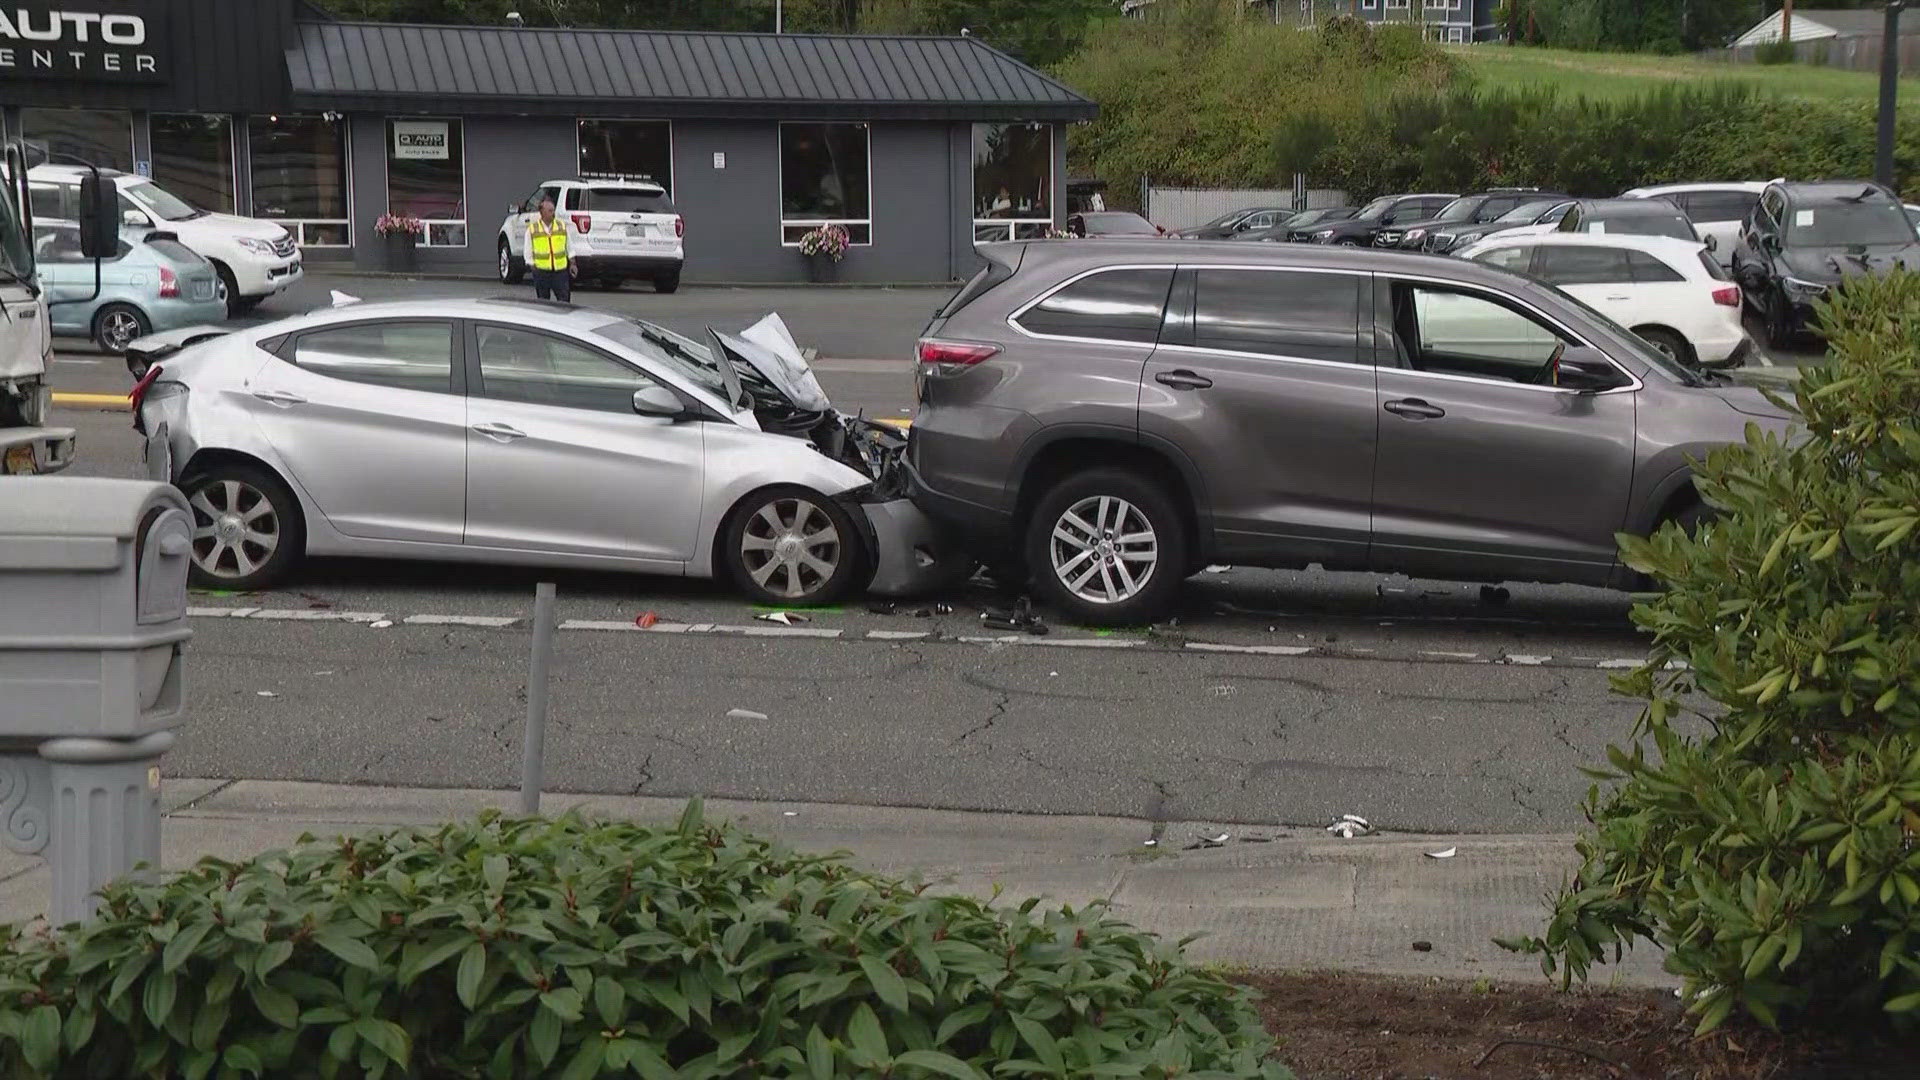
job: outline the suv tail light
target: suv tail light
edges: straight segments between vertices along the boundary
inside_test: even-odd
[[[591,216],[586,214],[573,214],[571,219],[577,230],[582,234],[586,234],[590,232],[591,226]]]
[[[929,338],[920,340],[917,345],[917,359],[919,364],[933,369],[938,374],[955,374],[960,370],[978,364],[1001,351],[997,345],[976,343],[945,341]]]
[[[159,272],[159,290],[158,294],[160,298],[177,298],[181,295],[178,278],[174,271],[166,267],[160,267]]]
[[[683,238],[685,233],[685,223],[683,217],[676,215],[674,219],[674,230],[676,238]]]
[[[1725,286],[1714,289],[1712,296],[1714,303],[1722,306],[1739,307],[1742,299],[1741,290],[1736,286]]]

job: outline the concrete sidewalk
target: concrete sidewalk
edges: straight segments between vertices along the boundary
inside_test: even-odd
[[[1206,934],[1189,949],[1195,959],[1258,969],[1331,969],[1406,975],[1539,981],[1538,964],[1498,949],[1489,938],[1538,931],[1545,920],[1541,897],[1575,866],[1570,836],[1383,836],[1344,840],[1318,829],[1262,829],[1091,817],[1056,817],[799,803],[709,801],[706,812],[803,851],[846,851],[861,866],[902,877],[916,872],[953,890],[985,897],[998,885],[1003,904],[1038,895],[1076,906],[1107,899],[1118,917],[1169,937]],[[163,864],[177,869],[207,855],[236,859],[292,843],[303,833],[330,836],[396,825],[428,825],[518,804],[515,792],[386,788],[289,782],[169,779],[164,790]],[[28,921],[44,910],[51,884],[43,863],[0,850],[0,922]],[[541,806],[550,815],[577,808],[592,814],[666,823],[680,815],[681,799],[549,795]],[[1621,968],[1601,968],[1596,979],[1619,985],[1676,986],[1645,946]],[[1224,831],[1232,837],[1223,847],[1185,850],[1185,845]],[[1426,857],[1451,846],[1459,851],[1452,859]]]

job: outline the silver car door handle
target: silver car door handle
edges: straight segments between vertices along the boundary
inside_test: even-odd
[[[308,400],[299,395],[282,391],[270,390],[256,390],[251,393],[258,399],[283,408],[297,404],[303,404]]]
[[[509,425],[497,423],[472,425],[472,430],[500,442],[508,442],[525,437],[525,433]]]

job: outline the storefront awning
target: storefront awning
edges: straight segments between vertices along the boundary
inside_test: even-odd
[[[286,59],[296,108],[497,115],[643,115],[659,117],[864,119],[1081,120],[1093,118],[1098,106],[1064,85],[973,38],[780,35],[303,22]]]

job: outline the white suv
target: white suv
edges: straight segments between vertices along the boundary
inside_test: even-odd
[[[1680,183],[1634,188],[1622,193],[1621,198],[1663,198],[1677,205],[1694,224],[1703,239],[1710,237],[1715,241],[1714,256],[1722,266],[1729,263],[1743,223],[1758,201],[1767,182],[1735,181]]]
[[[615,288],[631,277],[651,279],[658,293],[672,293],[678,288],[683,262],[684,221],[661,186],[650,181],[610,179],[547,180],[518,205],[510,206],[497,240],[498,270],[501,282],[515,285],[526,275],[525,247],[528,224],[536,218],[542,199],[553,199],[557,216],[569,222],[569,263],[577,281]]]
[[[174,233],[181,244],[211,262],[225,291],[229,315],[245,312],[271,296],[285,290],[303,277],[302,257],[296,242],[285,228],[273,222],[204,210],[191,204],[145,177],[103,169],[101,175],[115,183],[124,230],[141,238],[154,228]],[[78,217],[79,185],[87,170],[75,166],[39,165],[27,172],[34,217],[72,220]]]

